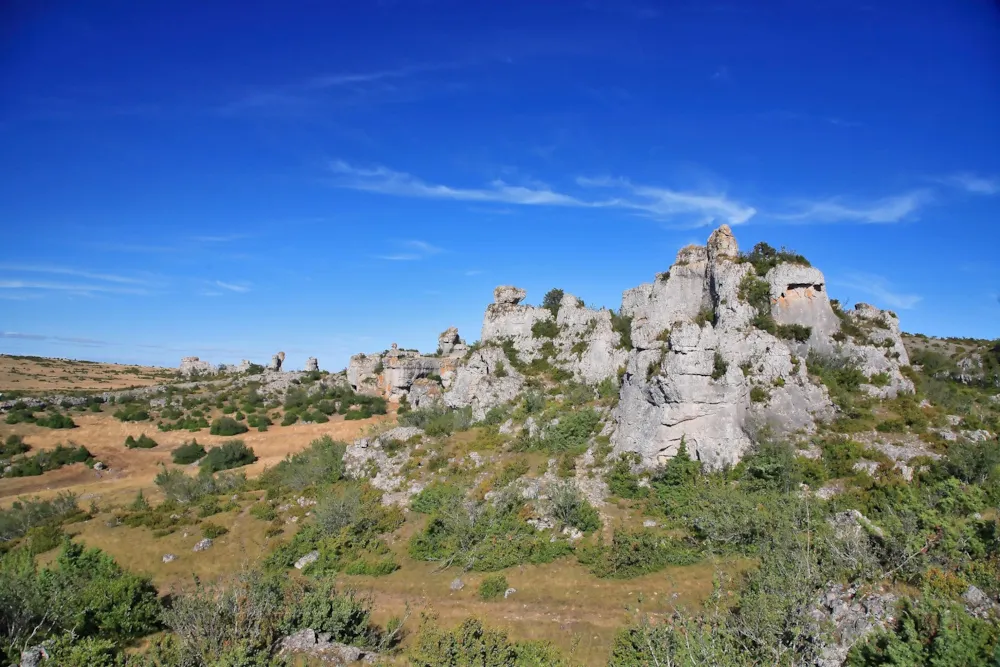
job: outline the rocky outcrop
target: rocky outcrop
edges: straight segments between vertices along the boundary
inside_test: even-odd
[[[735,239],[727,226],[713,232],[706,247],[683,247],[670,271],[653,282],[624,292],[621,313],[632,318],[632,339],[635,349],[630,354],[615,415],[616,427],[611,439],[616,451],[638,452],[646,465],[657,465],[675,454],[683,438],[689,452],[711,468],[736,463],[751,443],[753,432],[765,425],[780,433],[813,430],[817,419],[827,419],[835,413],[825,389],[809,379],[804,361],[810,352],[840,357],[857,366],[868,376],[884,374],[866,388],[873,394],[891,395],[913,389],[898,368],[908,363],[894,314],[863,306],[841,317],[828,299],[824,275],[814,267],[792,262],[778,263],[760,279],[753,264],[742,261]],[[770,298],[770,314],[777,326],[763,330],[754,326],[761,314],[746,299],[746,285],[764,279]],[[788,334],[790,324],[809,328],[805,341]]]
[[[285,637],[281,641],[278,655],[287,659],[291,659],[295,656],[304,656],[309,660],[331,665],[351,665],[363,660],[370,663],[379,658],[377,653],[331,640],[331,634],[327,632],[318,633],[311,629],[304,629]]]
[[[467,349],[465,341],[461,339],[457,328],[453,326],[447,329],[439,335],[437,354],[444,357],[453,356],[462,356]]]
[[[306,362],[305,369],[306,372],[318,372],[319,370],[318,360],[314,357],[309,357]]]
[[[275,371],[281,371],[282,365],[284,361],[285,357],[285,352],[278,352],[277,354],[273,355],[270,363],[267,368],[268,370]]]
[[[465,351],[464,344],[456,343],[448,356],[432,356],[422,355],[416,350],[402,350],[394,343],[391,349],[379,354],[359,354],[351,357],[347,371],[347,379],[354,390],[360,393],[382,396],[390,400],[397,400],[409,395],[416,381],[434,376],[439,377],[443,386],[447,386],[452,382],[459,360],[455,355],[457,350]]]
[[[209,362],[201,360],[197,356],[183,357],[179,367],[179,372],[186,377],[193,375],[213,375],[219,372],[219,368]]]
[[[471,406],[474,418],[480,420],[484,418],[489,408],[513,401],[520,393],[524,386],[524,377],[512,365],[500,348],[493,346],[488,346],[473,352],[468,360],[457,368],[453,382],[443,398],[448,406],[459,408]]]
[[[823,593],[811,614],[819,629],[828,628],[827,637],[817,643],[817,658],[809,663],[814,667],[839,667],[843,665],[852,647],[862,641],[871,633],[886,627],[894,621],[894,609],[897,599],[893,593],[874,590],[861,591],[858,587],[847,587],[836,583]]]

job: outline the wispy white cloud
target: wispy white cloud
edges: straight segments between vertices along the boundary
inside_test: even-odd
[[[838,222],[851,222],[869,224],[898,223],[915,213],[918,209],[932,200],[930,193],[922,189],[899,195],[866,202],[849,202],[840,197],[823,200],[798,202],[797,211],[786,213],[772,213],[771,217],[781,220],[807,222],[833,223]]]
[[[836,285],[857,290],[876,299],[875,306],[887,306],[894,309],[906,310],[914,307],[922,300],[922,296],[896,291],[885,277],[875,274],[860,272],[853,272],[846,275],[843,279],[834,281]]]
[[[65,275],[116,283],[138,285],[148,285],[147,280],[111,274],[80,270],[74,268],[51,265],[4,263],[0,263],[0,270],[13,272],[34,273],[40,273],[56,275]]]
[[[148,293],[146,289],[139,288],[83,283],[62,283],[14,280],[0,280],[0,289],[7,290],[20,290],[27,289],[70,292],[79,294],[104,293],[109,293],[143,295]]]
[[[942,178],[934,179],[939,182],[950,186],[959,188],[973,194],[990,195],[994,195],[1000,193],[1000,177],[990,177],[978,175],[970,172],[963,172],[950,175]]]
[[[212,284],[217,287],[233,292],[240,293],[250,292],[251,288],[247,283],[234,283],[215,280]]]
[[[403,250],[403,251],[380,255],[375,255],[374,258],[389,261],[415,261],[425,259],[431,256],[445,252],[444,249],[426,241],[413,239],[396,241],[393,242]]]
[[[388,195],[432,199],[500,203],[525,206],[548,206],[626,210],[688,226],[728,223],[734,225],[746,222],[757,212],[754,208],[730,199],[724,194],[695,193],[635,184],[624,178],[578,178],[577,185],[586,189],[599,188],[617,192],[618,197],[595,199],[559,192],[544,184],[512,185],[498,179],[491,182],[488,187],[466,188],[428,183],[415,176],[383,167],[359,168],[339,159],[330,165],[335,175],[334,186]]]
[[[15,332],[5,332],[0,332],[0,338],[5,339],[58,342],[69,343],[88,346],[105,346],[111,344],[106,341],[80,337],[51,336],[42,334]]]

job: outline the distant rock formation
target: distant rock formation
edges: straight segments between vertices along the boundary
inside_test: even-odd
[[[209,362],[200,360],[198,356],[182,357],[179,369],[180,373],[185,376],[190,376],[194,374],[203,375],[213,375],[219,373],[219,368]]]
[[[319,370],[318,360],[314,357],[309,357],[306,362],[305,369],[306,372],[315,372]]]
[[[390,400],[398,400],[409,394],[417,381],[434,377],[433,383],[439,386],[438,391],[430,391],[426,383],[422,384],[413,398],[418,401],[426,401],[431,395],[439,396],[441,387],[446,388],[451,384],[462,356],[466,353],[468,348],[459,336],[457,328],[451,327],[440,335],[438,353],[434,355],[423,355],[417,350],[400,349],[395,342],[388,351],[376,354],[358,354],[351,357],[347,371],[347,380],[354,390],[360,393],[382,396]]]
[[[271,363],[267,366],[268,370],[276,371],[280,371],[285,358],[285,353],[282,351],[272,356]]]

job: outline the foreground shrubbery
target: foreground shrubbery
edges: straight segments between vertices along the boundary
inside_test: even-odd
[[[32,456],[14,459],[10,465],[10,469],[3,474],[8,477],[16,477],[35,476],[75,463],[91,463],[93,458],[90,452],[83,445],[76,447],[59,444],[53,449],[39,451]]]

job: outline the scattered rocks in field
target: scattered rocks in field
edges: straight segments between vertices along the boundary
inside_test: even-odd
[[[378,659],[378,654],[364,649],[332,641],[330,633],[317,633],[311,629],[304,629],[282,639],[280,645],[279,656],[287,658],[294,654],[304,655],[326,664],[337,665],[349,665],[362,660],[366,662],[373,662]]]
[[[507,588],[504,593],[504,599],[506,599],[517,592],[517,589],[516,589],[512,587],[511,588]]]
[[[565,536],[571,541],[575,541],[580,539],[584,536],[583,532],[574,527],[568,526],[563,528],[562,533]]]
[[[313,499],[309,499],[301,496],[295,500],[299,507],[303,508],[317,505],[317,501]]]
[[[319,559],[320,553],[317,549],[306,554],[296,561],[294,564],[295,569],[300,570],[313,563]]]
[[[643,521],[643,527],[648,528],[654,528],[658,525],[656,521],[648,519],[647,519]]]
[[[449,587],[451,591],[459,591],[463,589],[465,585],[461,578],[456,577],[451,583]]]
[[[209,538],[204,538],[197,543],[196,543],[192,550],[195,552],[200,552],[209,549],[213,544],[213,540]]]
[[[177,556],[171,553],[170,553],[163,555],[162,560],[163,563],[168,563],[172,562],[177,559]]]

